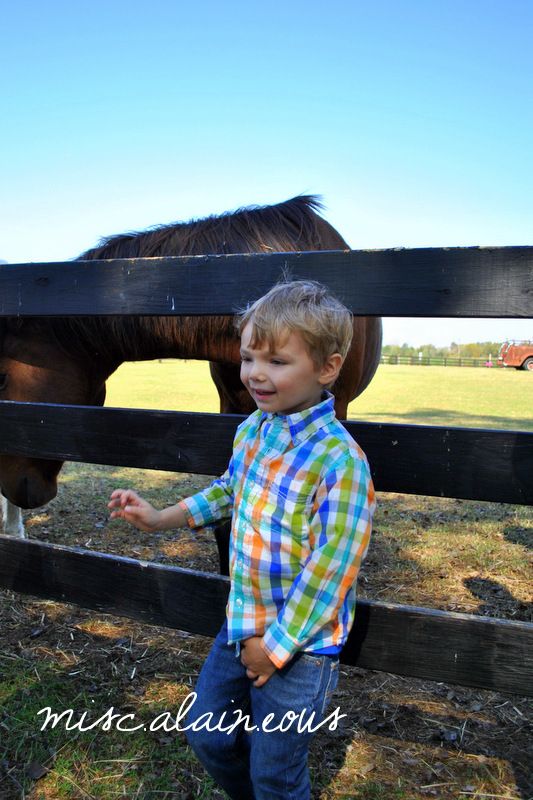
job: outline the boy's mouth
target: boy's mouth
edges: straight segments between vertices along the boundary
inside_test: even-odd
[[[254,394],[259,398],[266,398],[271,396],[276,393],[274,391],[270,391],[255,389],[253,389]]]

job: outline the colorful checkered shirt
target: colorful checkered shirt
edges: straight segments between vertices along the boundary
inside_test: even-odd
[[[234,441],[233,453],[227,472],[203,491],[181,501],[192,529],[232,516],[230,555],[231,588],[227,606],[228,642],[235,642],[254,636],[263,636],[263,648],[277,667],[282,667],[297,651],[337,653],[344,643],[354,619],[357,574],[368,547],[375,504],[373,486],[366,456],[335,417],[332,394],[327,393],[327,398],[314,407],[288,415],[269,414],[257,410],[238,427]]]

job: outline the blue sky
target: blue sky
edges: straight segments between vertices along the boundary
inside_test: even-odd
[[[359,0],[242,2],[140,0],[20,0],[3,4],[0,55],[0,163],[1,199],[0,258],[13,262],[62,260],[74,257],[106,235],[219,212],[250,204],[277,202],[305,191],[323,195],[327,217],[354,248],[480,245],[533,245],[533,3],[529,0]],[[386,341],[418,344],[533,336],[533,321],[385,321]]]

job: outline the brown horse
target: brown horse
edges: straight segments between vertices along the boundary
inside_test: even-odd
[[[102,405],[105,398],[105,382],[122,362],[167,357],[210,360],[211,374],[219,394],[221,412],[249,414],[255,405],[239,380],[239,345],[230,316],[213,317],[124,317],[0,319],[0,399],[68,404]],[[80,256],[82,260],[234,253],[348,249],[346,242],[316,211],[321,207],[315,197],[300,196],[278,205],[245,209],[196,221],[167,225],[143,232],[113,236]],[[40,507],[55,497],[62,462],[9,455],[0,455],[0,490],[10,502],[24,508]],[[372,378],[379,362],[381,343],[381,320],[374,318],[354,317],[353,344],[334,389],[337,415],[346,419],[348,402],[362,392]]]

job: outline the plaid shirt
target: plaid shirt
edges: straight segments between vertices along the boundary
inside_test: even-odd
[[[345,641],[354,619],[357,574],[368,547],[375,504],[373,487],[366,456],[335,417],[332,394],[327,393],[327,398],[314,407],[289,415],[267,414],[257,409],[237,428],[231,461],[225,474],[204,490],[179,503],[187,511],[189,527],[199,527],[232,516],[230,559],[231,586],[227,609],[229,643],[255,636],[263,636],[263,647],[277,668],[283,666],[297,651],[338,653]]]

